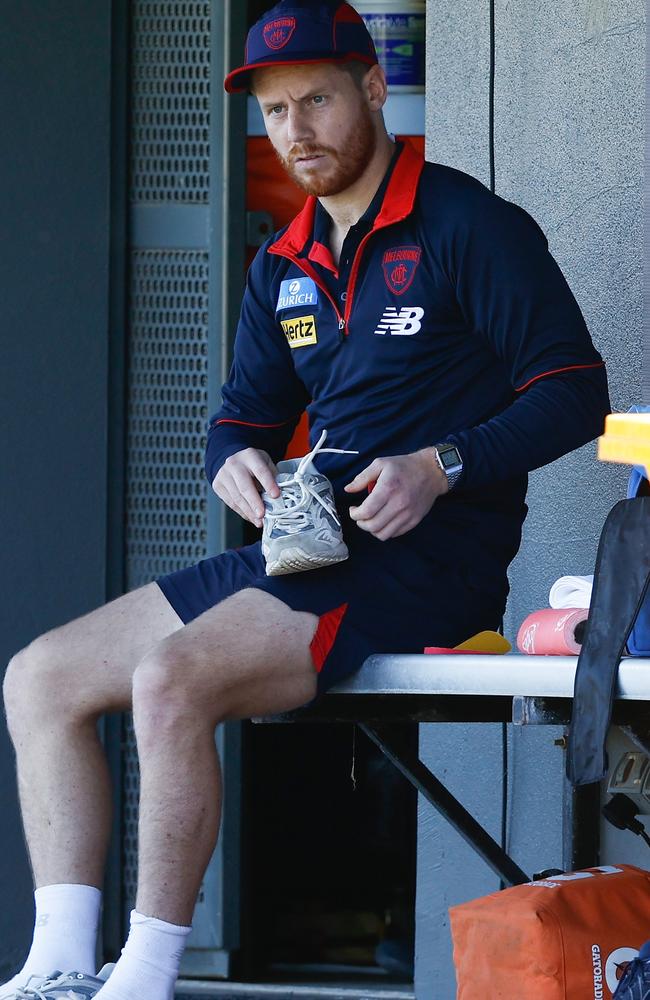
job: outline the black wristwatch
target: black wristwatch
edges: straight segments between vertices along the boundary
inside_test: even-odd
[[[442,443],[435,445],[437,462],[447,478],[449,490],[452,490],[462,475],[463,469],[463,462],[459,451],[456,445],[449,443]]]

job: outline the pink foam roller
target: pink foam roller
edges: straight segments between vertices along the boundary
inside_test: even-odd
[[[522,623],[517,636],[517,647],[521,653],[544,655],[577,655],[580,651],[585,622],[588,616],[588,609],[552,609],[548,608],[533,612]]]

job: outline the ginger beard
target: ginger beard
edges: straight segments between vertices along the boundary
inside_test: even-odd
[[[286,171],[297,184],[308,194],[318,197],[326,197],[336,195],[349,188],[361,177],[375,153],[376,145],[376,137],[371,114],[366,105],[360,102],[358,115],[351,125],[346,135],[342,137],[339,149],[316,143],[295,144],[284,157],[276,148],[276,153]],[[314,168],[297,165],[302,156],[328,155],[329,161],[324,167],[320,161],[316,161]]]

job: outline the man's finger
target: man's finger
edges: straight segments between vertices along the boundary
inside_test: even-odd
[[[372,534],[376,534],[381,531],[394,521],[402,512],[389,502],[385,505],[374,515],[356,520],[357,525],[363,530]]]
[[[259,526],[259,521],[252,518],[248,505],[244,508],[240,502],[236,488],[233,487],[233,494],[229,491],[222,481],[217,492],[218,497],[234,512],[240,516],[245,520]]]
[[[277,484],[276,479],[277,471],[270,459],[267,463],[259,453],[249,464],[248,468],[252,475],[256,478],[263,490],[273,497],[280,497],[280,490]]]
[[[384,470],[377,482],[375,487],[358,507],[351,507],[349,511],[352,519],[356,521],[369,519],[373,517],[387,505],[390,505],[391,511],[396,512],[399,508],[399,500],[396,500],[396,493],[399,483],[391,477],[388,471]]]
[[[357,523],[362,520],[368,520],[372,518],[384,508],[390,499],[390,495],[379,485],[359,506],[349,508],[350,517]]]
[[[383,527],[373,533],[378,540],[383,541],[403,535],[414,526],[412,517],[409,515],[398,514],[393,518]]]
[[[248,513],[243,516],[257,524],[263,518],[264,512],[264,505],[259,493],[255,486],[249,470],[233,471],[233,479],[238,501]]]
[[[345,491],[353,493],[358,492],[366,488],[372,483],[374,486],[381,472],[382,467],[380,459],[375,459],[367,468],[363,470],[348,484],[344,487]]]
[[[213,488],[216,496],[229,506],[232,507],[232,497],[230,492],[224,482],[215,477],[213,484]]]

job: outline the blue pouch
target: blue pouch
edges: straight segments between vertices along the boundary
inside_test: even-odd
[[[650,592],[644,600],[631,631],[627,641],[627,650],[630,655],[646,657],[650,656]],[[650,484],[645,476],[645,470],[641,467],[635,466],[629,476],[627,498],[633,498],[641,496],[650,496]]]

